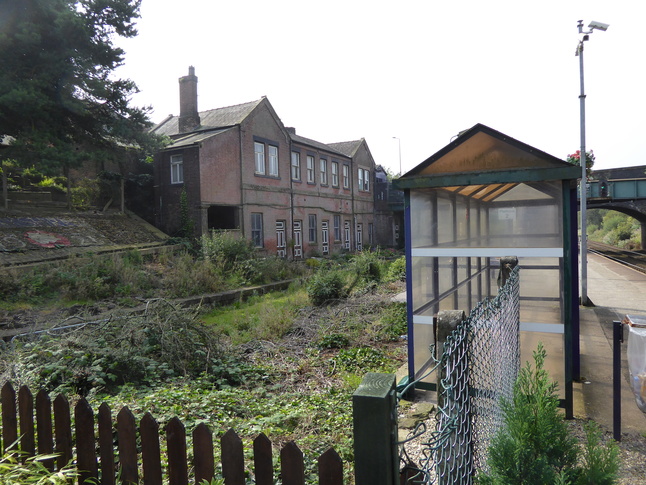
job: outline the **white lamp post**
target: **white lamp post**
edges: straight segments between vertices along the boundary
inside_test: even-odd
[[[402,173],[401,154],[401,140],[397,137],[393,136],[393,139],[397,139],[398,140],[399,158],[399,174],[401,177]]]
[[[610,25],[595,21],[593,21],[589,24],[587,33],[583,29],[583,20],[578,20],[578,31],[582,36],[577,47],[576,55],[579,57],[580,73],[580,133],[581,141],[580,156],[581,172],[580,195],[581,235],[580,251],[581,255],[581,305],[588,305],[589,303],[587,292],[587,216],[586,212],[587,200],[587,175],[586,171],[587,161],[585,135],[585,103],[584,80],[584,67],[583,58],[584,42],[589,40],[589,35],[595,30],[606,31]]]

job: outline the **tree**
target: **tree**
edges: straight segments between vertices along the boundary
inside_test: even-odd
[[[130,152],[154,148],[156,140],[147,133],[149,108],[130,107],[129,97],[138,90],[133,80],[114,78],[114,71],[123,61],[125,52],[112,43],[117,36],[128,38],[136,36],[135,19],[139,18],[140,0],[0,0],[0,135],[10,135],[13,139],[9,147],[3,150],[3,158],[16,160],[23,167],[34,165],[41,172],[52,175],[64,173],[90,159],[99,161],[131,156]]]
[[[595,162],[595,156],[592,150],[586,152],[586,175],[589,180],[591,178],[592,168]],[[580,167],[581,165],[581,154],[580,150],[578,150],[572,154],[568,155],[566,160],[567,162]]]

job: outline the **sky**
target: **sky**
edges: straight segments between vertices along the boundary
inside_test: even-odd
[[[582,19],[586,28],[592,20],[610,24],[606,32],[595,30],[584,44],[584,65],[586,124],[586,149],[595,151],[597,169],[646,165],[646,98],[643,93],[646,70],[646,32],[642,32],[641,21],[646,18],[645,0],[544,0],[540,1],[476,0],[449,1],[425,0],[328,0],[315,2],[308,0],[142,0],[137,37],[114,42],[126,51],[124,63],[115,74],[135,81],[141,91],[132,98],[133,105],[153,107],[152,122],[159,122],[170,114],[179,114],[178,78],[187,74],[192,65],[198,78],[198,107],[200,111],[239,104],[267,97],[285,126],[294,127],[299,135],[325,143],[365,139],[376,162],[396,173],[409,171],[449,143],[461,131],[481,123],[563,160],[581,147],[579,57],[574,56],[580,39],[577,23]]]

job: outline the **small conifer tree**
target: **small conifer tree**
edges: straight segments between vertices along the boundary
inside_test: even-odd
[[[546,352],[540,343],[534,354],[534,367],[529,362],[520,371],[514,387],[513,398],[509,401],[503,399],[504,428],[493,438],[489,453],[490,473],[478,476],[478,484],[503,484],[534,485],[561,484],[580,485],[593,483],[601,485],[614,483],[618,467],[617,445],[612,441],[607,447],[600,447],[600,432],[594,424],[586,426],[587,441],[579,461],[579,448],[576,440],[569,432],[563,416],[558,409],[558,387],[544,368]]]

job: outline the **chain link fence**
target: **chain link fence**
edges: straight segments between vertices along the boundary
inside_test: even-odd
[[[495,298],[488,298],[480,302],[447,338],[435,363],[433,371],[439,374],[438,385],[438,406],[434,429],[428,433],[424,423],[417,427],[406,441],[421,440],[421,448],[416,459],[412,461],[405,442],[401,447],[400,459],[407,464],[415,461],[418,466],[409,476],[408,483],[420,484],[465,485],[473,483],[473,476],[477,470],[487,470],[487,450],[493,437],[503,425],[503,417],[500,405],[501,398],[511,399],[520,364],[520,343],[519,322],[520,314],[519,281],[519,268],[515,267],[503,280],[504,284]],[[433,347],[431,354],[437,355]]]

